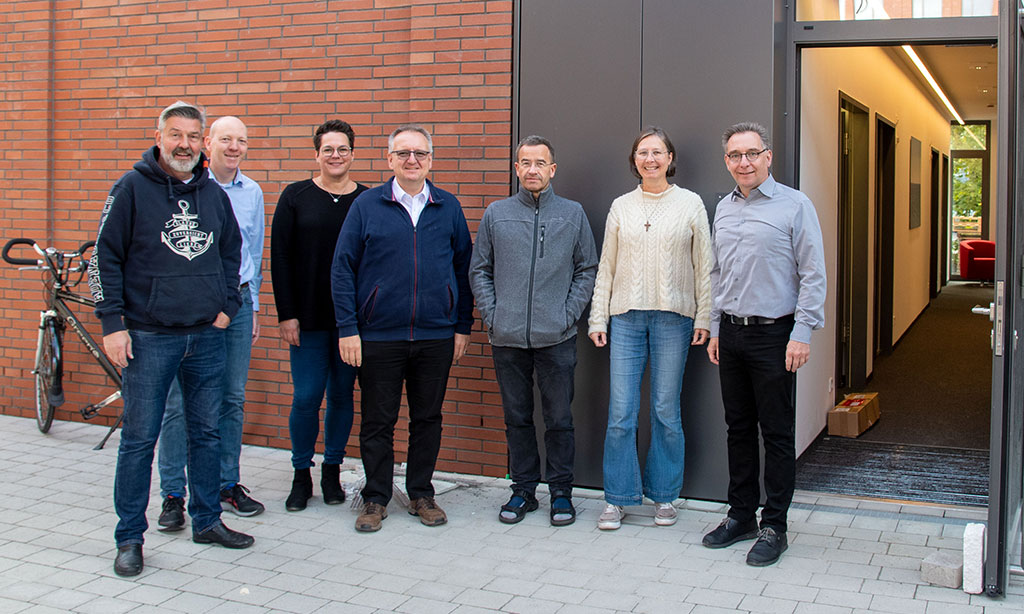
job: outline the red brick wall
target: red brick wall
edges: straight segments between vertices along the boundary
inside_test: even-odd
[[[474,234],[485,203],[509,193],[510,166],[512,1],[360,0],[267,3],[259,0],[194,0],[153,3],[136,0],[57,0],[53,2],[8,1],[0,11],[0,133],[6,145],[0,159],[0,239],[24,236],[67,250],[94,237],[101,207],[112,183],[152,144],[158,110],[179,98],[205,105],[211,119],[227,114],[239,115],[249,127],[250,151],[243,170],[261,184],[266,195],[268,236],[277,196],[286,184],[312,176],[315,169],[311,139],[313,127],[330,117],[352,122],[357,134],[353,177],[370,186],[386,178],[386,135],[399,123],[415,121],[432,130],[435,147],[433,181],[459,196]],[[502,476],[506,466],[501,410],[485,335],[477,324],[468,356],[453,368],[445,409],[445,432],[439,469]],[[31,370],[41,295],[39,276],[4,265],[0,276],[1,412],[25,417],[35,414]],[[287,448],[291,389],[287,349],[279,337],[271,287],[268,237],[261,315],[262,335],[253,352],[248,390],[246,442]],[[108,393],[104,375],[75,338],[68,338],[67,403],[57,413],[58,420],[80,420],[76,409]],[[80,312],[98,339],[95,318],[84,308]],[[358,456],[358,439],[353,435],[347,453]],[[395,445],[404,450],[405,430]]]

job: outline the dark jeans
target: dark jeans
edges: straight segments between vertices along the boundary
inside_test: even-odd
[[[119,519],[115,532],[117,546],[143,543],[143,535],[148,526],[146,514],[149,499],[154,451],[160,432],[168,392],[175,377],[180,380],[183,393],[188,452],[187,457],[189,497],[188,508],[194,532],[202,532],[220,522],[220,443],[218,421],[221,406],[225,353],[224,331],[210,327],[200,332],[182,335],[135,331],[130,331],[134,356],[122,372],[122,390],[124,401],[124,415],[115,473],[114,506]]]
[[[293,388],[293,398],[289,420],[293,469],[306,469],[312,467],[320,423],[320,408],[326,394],[326,405],[323,416],[324,428],[324,450],[323,463],[328,464],[340,464],[344,462],[345,452],[354,419],[353,389],[356,377],[356,368],[346,364],[340,359],[337,329],[312,331],[300,330],[300,346],[289,346]]]
[[[366,480],[362,493],[364,501],[386,505],[392,496],[394,460],[394,430],[399,414],[403,381],[405,385],[410,419],[407,464],[406,489],[410,498],[433,497],[434,491],[431,481],[440,447],[442,427],[442,407],[454,351],[454,338],[417,341],[362,341],[362,362],[359,372],[361,395],[360,445]]]
[[[571,407],[574,391],[574,373],[576,365],[576,336],[554,346],[527,349],[493,346],[492,354],[503,405],[513,490],[523,489],[533,494],[542,478],[534,419],[534,372],[541,397],[541,407],[545,426],[546,476],[552,495],[559,494],[571,495],[575,451],[574,430]]]
[[[239,462],[243,432],[245,394],[252,344],[252,321],[254,317],[251,295],[246,288],[242,293],[242,307],[224,331],[225,353],[223,398],[220,408],[218,427],[220,438],[220,486],[222,490],[233,486],[241,480]],[[158,467],[163,498],[170,495],[184,497],[186,489],[187,438],[185,432],[183,402],[180,382],[176,379],[167,400],[159,443]]]
[[[764,443],[765,455],[764,483],[766,498],[760,524],[784,533],[787,529],[787,512],[793,496],[795,477],[795,437],[794,374],[785,369],[785,353],[792,327],[792,317],[774,324],[745,326],[735,325],[723,320],[721,324],[719,345],[720,379],[726,419],[730,481],[728,490],[729,516],[743,523],[754,518],[760,500],[758,427]]]

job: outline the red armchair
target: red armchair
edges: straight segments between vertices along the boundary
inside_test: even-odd
[[[959,257],[960,277],[965,280],[986,281],[994,281],[995,249],[995,243],[987,240],[974,239],[960,242],[960,253]]]

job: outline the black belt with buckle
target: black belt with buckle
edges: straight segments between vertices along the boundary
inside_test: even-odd
[[[249,284],[249,282],[244,282],[246,283],[242,283],[239,287],[239,291],[243,290],[248,288]]]
[[[721,319],[732,324],[741,326],[768,325],[774,324],[788,320],[792,320],[793,314],[776,318],[770,318],[758,316],[753,316],[741,317],[723,313]]]

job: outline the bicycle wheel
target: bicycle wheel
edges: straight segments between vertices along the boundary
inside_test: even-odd
[[[56,407],[50,403],[50,392],[53,388],[59,371],[60,350],[58,336],[52,321],[45,324],[39,341],[38,361],[34,370],[35,376],[36,415],[38,428],[43,433],[47,433],[52,424]]]

